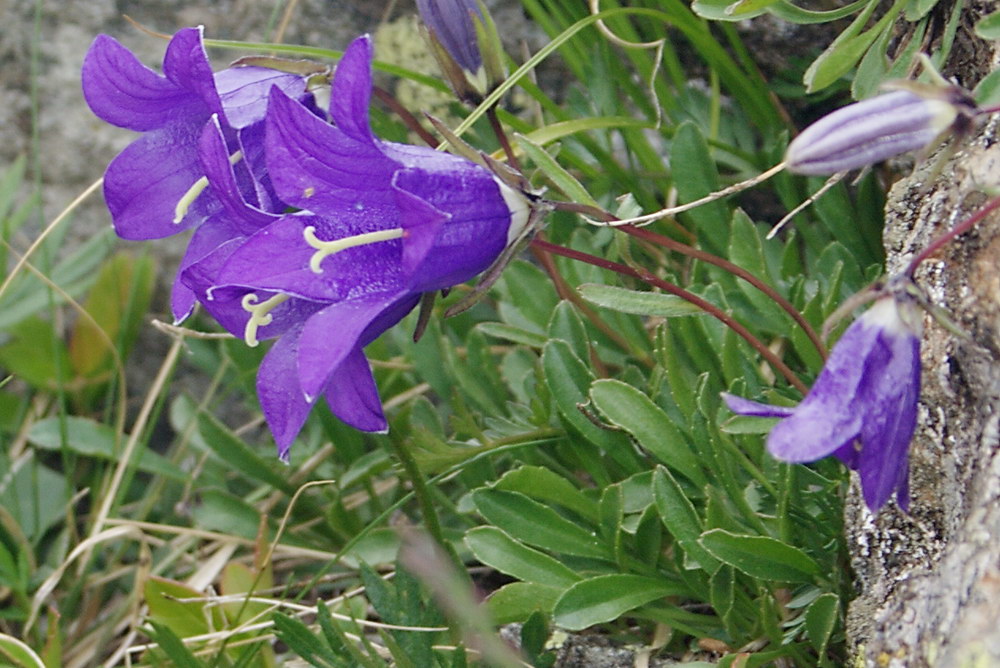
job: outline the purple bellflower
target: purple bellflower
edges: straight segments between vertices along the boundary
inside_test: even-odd
[[[789,462],[810,462],[833,454],[858,473],[865,502],[874,513],[895,493],[901,509],[908,510],[908,447],[915,429],[921,370],[919,350],[921,331],[921,314],[915,304],[905,297],[886,296],[881,298],[846,330],[836,345],[810,392],[797,407],[772,406],[725,394],[726,403],[733,412],[742,415],[783,418],[770,432],[767,442],[768,451],[777,459]]]
[[[960,129],[975,111],[974,103],[957,88],[942,89],[921,86],[912,90],[899,90],[858,102],[839,109],[815,122],[800,133],[789,145],[785,157],[787,169],[792,172],[807,175],[826,175],[871,165],[904,152],[925,148],[949,128]]]
[[[328,124],[279,89],[272,89],[267,116],[266,156],[269,176],[280,199],[301,211],[283,215],[266,212],[244,200],[228,160],[221,125],[211,124],[202,135],[203,170],[227,211],[233,229],[259,229],[248,236],[234,236],[184,271],[184,279],[208,310],[227,329],[255,346],[259,339],[279,337],[261,364],[257,379],[258,399],[283,459],[316,400],[322,395],[338,418],[362,431],[381,432],[388,427],[363,348],[414,308],[422,293],[444,289],[465,281],[488,268],[523,231],[531,213],[528,200],[477,164],[433,149],[383,142],[373,135],[368,123],[372,51],[368,36],[355,40],[346,50],[333,76],[330,114],[335,124]]]
[[[241,192],[258,205],[276,211],[285,206],[275,201],[268,179],[264,175],[264,120],[270,88],[275,87],[306,103],[313,101],[304,77],[261,67],[235,67],[213,73],[202,43],[202,28],[185,28],[174,34],[166,48],[162,76],[141,63],[133,53],[110,36],[98,35],[86,55],[82,70],[82,88],[87,102],[97,116],[108,123],[143,133],[110,163],[104,175],[104,193],[116,233],[124,239],[141,240],[165,237],[209,221],[223,210],[218,198],[207,189],[198,154],[198,140],[207,122],[215,116],[224,134],[228,159],[233,160]],[[194,306],[194,294],[176,281],[171,304],[176,321],[184,320]],[[204,242],[223,236],[218,232],[206,234],[190,246],[181,269],[211,250]]]

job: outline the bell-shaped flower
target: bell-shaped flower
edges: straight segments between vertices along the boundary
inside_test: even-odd
[[[162,76],[141,63],[135,55],[109,35],[98,35],[86,55],[82,70],[82,85],[85,99],[95,114],[108,123],[142,133],[109,164],[104,177],[104,193],[116,233],[124,239],[141,240],[165,237],[200,224],[222,211],[221,202],[207,187],[198,153],[198,140],[206,123],[215,116],[224,132],[228,156],[234,163],[242,194],[266,208],[278,210],[285,206],[275,200],[264,171],[264,119],[269,91],[273,86],[306,103],[313,101],[303,76],[261,67],[232,67],[213,74],[202,41],[202,28],[185,28],[176,33],[166,47]],[[175,319],[182,320],[192,309],[195,297],[183,286],[175,282],[173,305]],[[200,253],[190,248],[188,262]]]
[[[786,168],[792,172],[807,175],[826,175],[871,165],[902,153],[927,147],[946,130],[959,126],[974,113],[974,105],[968,97],[956,88],[943,89],[913,85],[912,89],[899,90],[864,100],[839,109],[820,119],[805,129],[789,144],[785,158]]]
[[[467,280],[488,268],[523,230],[531,213],[528,201],[481,166],[452,155],[424,148],[381,141],[372,134],[367,116],[371,92],[371,41],[361,36],[345,52],[334,74],[330,111],[334,124],[326,123],[280,90],[273,90],[267,115],[267,162],[269,175],[279,197],[301,211],[277,218],[244,240],[220,248],[185,271],[185,279],[222,325],[254,346],[258,339],[280,337],[261,364],[257,379],[258,397],[283,458],[318,397],[324,396],[336,416],[362,431],[384,431],[387,425],[363,348],[417,305],[422,293],[444,289]],[[238,200],[237,184],[225,159],[220,137],[215,136],[215,160],[206,160],[206,172],[214,190],[234,194],[222,198],[234,219],[257,219],[262,212]]]
[[[810,462],[833,454],[860,474],[862,492],[867,505],[873,512],[882,507],[895,492],[900,508],[908,509],[908,447],[915,429],[921,370],[920,355],[921,317],[918,307],[908,299],[888,296],[881,298],[847,329],[833,349],[822,371],[804,400],[796,407],[772,406],[729,395],[723,395],[730,410],[741,415],[784,418],[772,428],[767,440],[768,451],[777,459],[789,462]]]

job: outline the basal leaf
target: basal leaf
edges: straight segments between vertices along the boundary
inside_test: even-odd
[[[687,595],[687,587],[668,580],[629,574],[611,574],[598,576],[579,582],[568,589],[556,602],[553,613],[555,623],[566,629],[576,631],[598,624],[613,621],[628,612],[644,605],[669,596]]]
[[[591,398],[595,406],[607,420],[632,435],[644,449],[685,477],[700,488],[708,482],[699,460],[680,431],[660,408],[647,396],[632,386],[620,381],[608,379],[595,382],[591,389]]]
[[[677,296],[655,292],[630,290],[626,288],[599,284],[585,284],[578,288],[584,299],[598,306],[629,314],[670,318],[674,317],[705,314],[703,310]]]
[[[659,466],[654,473],[652,485],[655,504],[661,520],[667,529],[684,551],[694,568],[698,566],[712,574],[720,564],[698,541],[703,529],[702,521],[690,500],[669,471]]]
[[[473,499],[480,514],[490,522],[523,543],[558,553],[602,559],[611,559],[610,550],[600,542],[593,531],[566,519],[550,508],[532,500],[522,494],[493,489],[478,489],[473,494]]]
[[[822,572],[818,564],[801,550],[771,537],[742,535],[729,532],[723,529],[714,529],[703,533],[698,542],[717,559],[753,577],[766,581],[811,583],[821,576]]]
[[[564,590],[581,579],[579,575],[555,559],[537,550],[528,547],[516,541],[503,531],[494,527],[477,527],[466,533],[465,540],[466,544],[479,561],[505,574],[523,581],[541,584],[560,590]]]

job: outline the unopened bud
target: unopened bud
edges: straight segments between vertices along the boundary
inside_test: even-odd
[[[417,6],[422,20],[430,33],[432,38],[441,44],[449,56],[463,69],[471,73],[476,73],[482,65],[482,59],[479,48],[473,16],[482,20],[482,15],[475,0],[417,0]]]
[[[965,93],[956,88],[942,89],[913,83],[905,90],[899,90],[846,106],[822,118],[808,127],[790,143],[784,160],[789,171],[807,175],[826,175],[867,166],[908,151],[925,148],[947,130],[962,129],[975,112],[974,105]]]
[[[491,89],[503,81],[502,53],[496,28],[484,6],[477,0],[417,0],[417,8],[428,31],[432,49],[445,77],[460,99],[472,103],[478,103],[483,95],[482,77],[485,69],[486,89]]]

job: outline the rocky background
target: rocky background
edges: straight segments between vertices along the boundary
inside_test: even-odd
[[[934,666],[1000,666],[1000,427],[1000,216],[990,216],[961,244],[950,247],[921,271],[920,280],[938,302],[949,308],[970,338],[958,339],[928,319],[924,343],[925,384],[918,433],[913,452],[912,515],[889,509],[873,519],[854,495],[847,520],[860,592],[849,613],[849,634],[859,665]],[[97,32],[111,33],[153,66],[159,65],[164,43],[130,26],[124,15],[153,30],[169,34],[183,26],[203,24],[209,37],[265,41],[274,39],[286,8],[295,5],[281,41],[339,48],[360,32],[373,31],[412,12],[410,0],[303,0],[280,3],[251,0],[196,2],[189,0],[81,0],[55,1],[0,0],[0,169],[21,155],[41,156],[30,163],[30,172],[41,186],[44,215],[24,228],[24,243],[98,177],[109,160],[132,139],[130,133],[106,126],[91,115],[80,93],[79,67],[89,44]],[[981,189],[997,186],[1000,179],[1000,148],[995,121],[964,142],[939,175],[931,175],[929,161],[893,189],[889,202],[886,238],[890,267],[898,267],[936,235],[987,200]],[[968,28],[992,3],[972,4],[948,71],[969,86],[998,64],[992,47],[972,37]],[[518,1],[500,0],[491,3],[502,34],[540,43],[542,35],[524,20]],[[99,195],[94,195],[73,216],[69,239],[83,239],[110,224]],[[157,251],[166,276],[174,259]],[[229,52],[212,54],[220,64],[236,56]],[[155,307],[165,313],[165,293]]]

